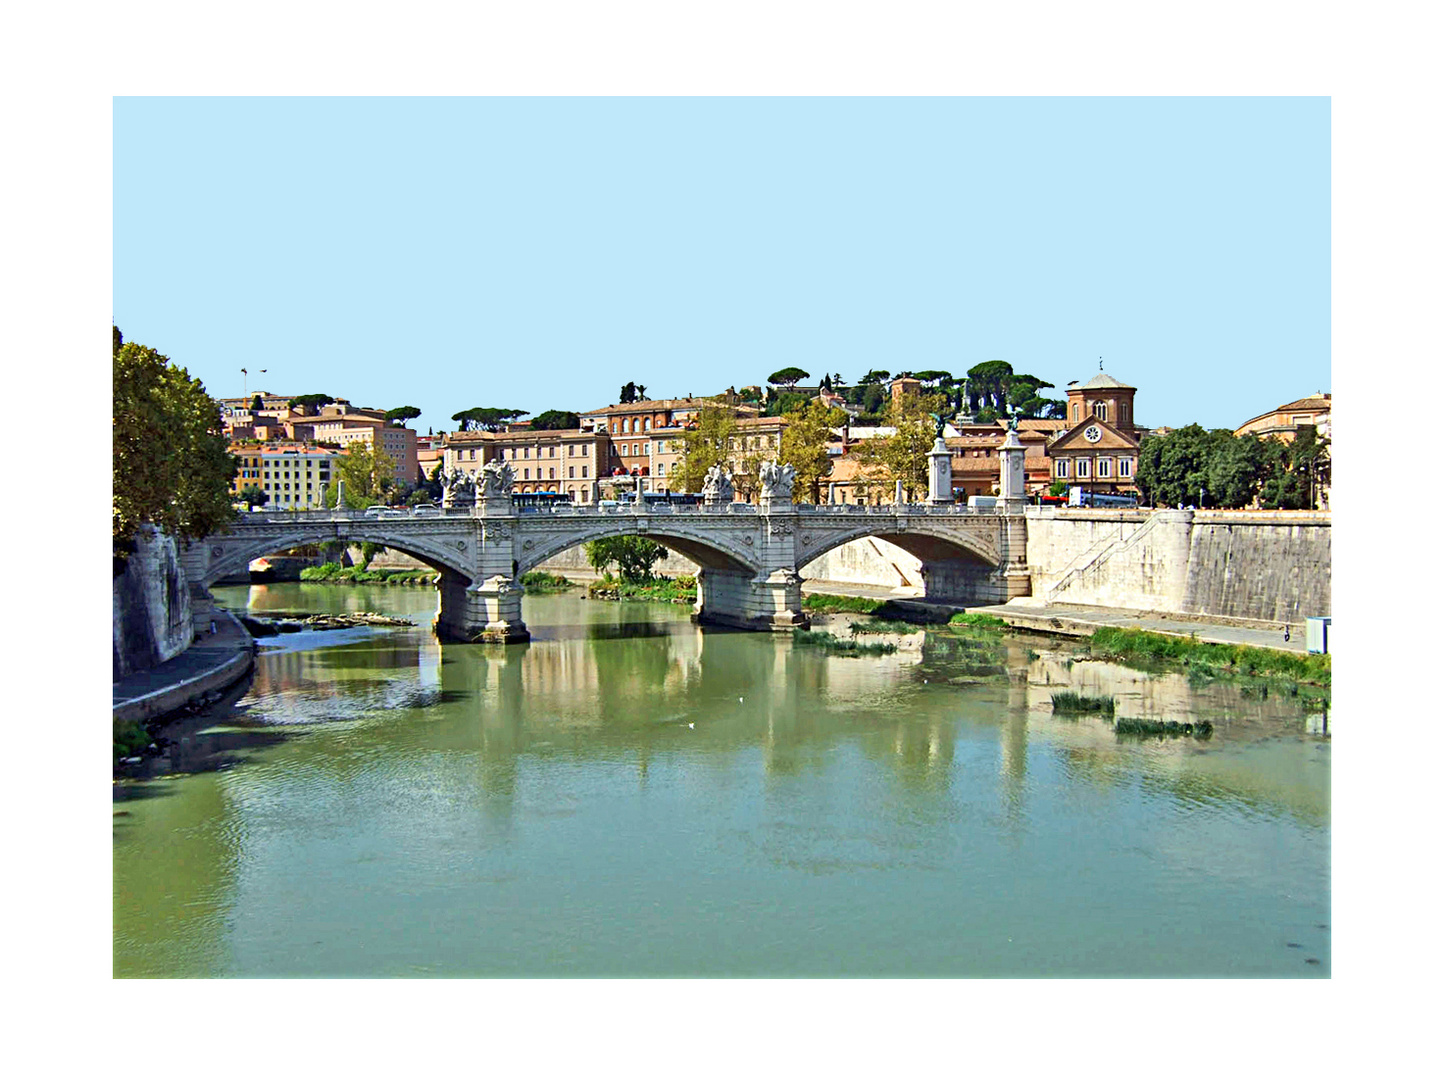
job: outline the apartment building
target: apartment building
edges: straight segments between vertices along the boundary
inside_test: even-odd
[[[293,443],[237,443],[230,446],[228,451],[239,458],[238,472],[231,485],[231,494],[237,498],[244,487],[257,487],[269,497],[263,508],[269,510],[300,510],[322,508],[322,490],[336,478],[336,464],[343,455],[342,451]]]
[[[514,474],[514,491],[519,493],[550,492],[569,495],[575,503],[590,504],[598,501],[597,484],[610,458],[610,443],[607,435],[596,431],[576,430],[516,430],[499,432],[467,432],[451,433],[445,437],[443,459],[444,469],[476,474],[490,460],[504,461],[512,467]]]

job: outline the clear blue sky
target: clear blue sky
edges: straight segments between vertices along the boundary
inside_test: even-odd
[[[963,371],[984,360],[1003,360],[1058,385],[1104,370],[1139,389],[1136,413],[1143,424],[1233,426],[1278,404],[1330,386],[1330,104],[1325,98],[118,99],[114,106],[114,319],[128,338],[160,349],[221,397],[249,390],[324,392],[376,407],[419,406],[419,430],[455,428],[450,415],[469,406],[588,410],[616,401],[620,384],[635,379],[655,398],[714,393],[792,365],[855,379],[869,368]]]

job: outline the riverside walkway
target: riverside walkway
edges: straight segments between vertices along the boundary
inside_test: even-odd
[[[254,661],[255,642],[234,615],[221,609],[216,609],[216,634],[200,633],[189,648],[162,664],[113,680],[113,718],[122,721],[145,721],[183,707],[206,694],[230,685],[249,671]]]
[[[1087,636],[1102,628],[1129,629],[1183,637],[1195,636],[1201,642],[1249,646],[1302,654],[1306,652],[1304,627],[1291,625],[1289,642],[1284,640],[1283,628],[1265,629],[1255,626],[1235,625],[1203,618],[1196,620],[1124,609],[1065,605],[1035,605],[1027,601],[998,605],[968,607],[967,611],[998,617],[1019,628],[1073,636]]]

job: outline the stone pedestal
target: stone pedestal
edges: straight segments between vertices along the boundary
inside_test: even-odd
[[[1007,513],[1021,513],[1026,497],[1024,463],[1025,450],[1015,430],[1009,430],[999,450],[1000,464],[999,500]]]
[[[502,575],[497,575],[466,589],[467,605],[467,624],[471,631],[471,640],[505,644],[530,640],[530,634],[522,620],[521,601],[525,590]]]
[[[929,486],[928,505],[948,505],[954,501],[951,484],[952,476],[951,456],[943,439],[940,435],[936,440],[929,454]]]

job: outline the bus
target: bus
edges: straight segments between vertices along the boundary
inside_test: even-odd
[[[1078,486],[1070,487],[1067,506],[1077,508],[1084,507],[1107,508],[1128,508],[1137,507],[1138,503],[1137,496],[1108,494],[1092,492]]]
[[[541,510],[561,505],[572,506],[574,501],[570,494],[551,491],[535,491],[521,493],[513,492],[512,499],[514,506],[520,510]]]

